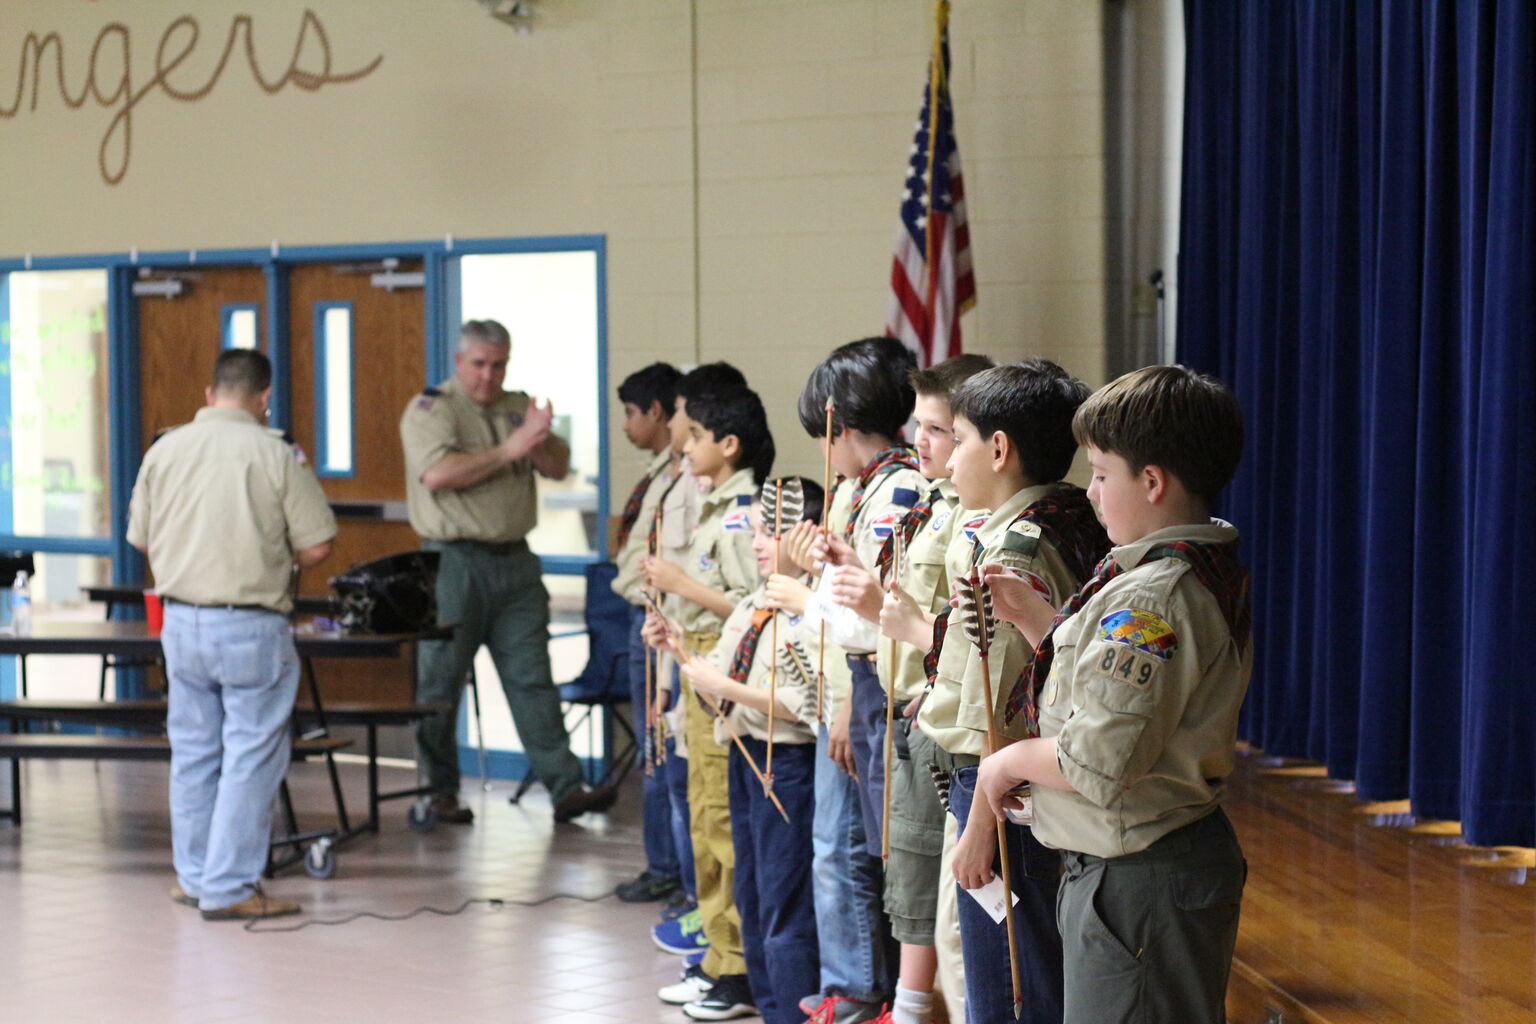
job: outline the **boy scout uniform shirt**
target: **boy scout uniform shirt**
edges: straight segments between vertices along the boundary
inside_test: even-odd
[[[667,471],[672,456],[669,448],[650,459],[646,472],[649,481],[636,518],[626,542],[616,557],[617,572],[611,586],[614,593],[622,597],[632,605],[643,606],[644,600],[640,593],[644,580],[640,570],[640,558],[646,555],[650,529],[661,497],[675,478]],[[658,535],[658,555],[661,539]]]
[[[1159,838],[1210,813],[1220,800],[1224,779],[1234,769],[1237,716],[1248,685],[1252,662],[1251,644],[1238,645],[1214,597],[1181,559],[1163,558],[1140,564],[1149,549],[1175,541],[1218,543],[1236,541],[1237,530],[1214,518],[1208,525],[1171,526],[1111,551],[1123,571],[1054,632],[1055,658],[1038,700],[1041,735],[1056,738],[1059,768],[1076,793],[1034,786],[1034,834],[1045,845],[1107,858],[1142,851]]]
[[[693,475],[688,458],[684,457],[679,468],[679,477],[668,484],[661,493],[657,510],[661,518],[658,533],[658,557],[685,567],[688,562],[689,546],[698,526],[704,498],[710,487],[709,481]],[[666,615],[675,620],[680,616],[685,602],[675,594],[662,593],[659,602]]]
[[[289,587],[294,553],[330,541],[338,531],[328,501],[298,449],[241,409],[206,407],[198,411],[193,422],[166,432],[146,453],[130,501],[127,540],[147,552],[158,592],[184,603],[207,605],[255,605],[286,613],[292,609]]]
[[[900,585],[926,613],[937,614],[947,605],[950,589],[945,570],[945,554],[957,524],[962,517],[954,484],[947,478],[929,482],[931,515],[903,550]],[[894,665],[889,657],[890,641],[883,638],[876,660],[882,687],[887,693],[892,693],[893,677],[895,697],[899,701],[909,701],[919,696],[925,687],[927,679],[923,663],[925,651],[910,644],[896,644],[897,655]]]
[[[988,658],[993,705],[987,706],[986,681],[978,648],[965,636],[957,609],[952,615],[939,658],[935,684],[920,712],[923,731],[948,753],[985,754],[988,720],[996,723],[1000,735],[1011,738],[1024,736],[1022,719],[1011,729],[1004,726],[1001,713],[1016,679],[1033,656],[1033,648],[1012,623],[993,617],[994,635]],[[1029,522],[1012,522],[1032,503],[1052,493],[1059,485],[1055,483],[1023,488],[992,513],[964,511],[946,552],[946,580],[952,585],[956,576],[968,576],[974,567],[996,562],[1024,576],[1056,606],[1065,603],[1081,584],[1054,545],[1042,536],[1038,527]],[[983,551],[978,558],[975,541],[979,541]]]
[[[750,469],[741,469],[703,496],[698,524],[692,536],[683,566],[692,578],[715,590],[723,592],[733,606],[759,585],[761,580],[752,546],[754,532],[749,515],[751,499],[758,489]],[[720,632],[724,620],[712,611],[690,601],[682,601],[677,622],[686,633]]]
[[[800,642],[806,653],[805,668],[812,678],[803,680],[773,657],[774,623],[771,619],[763,626],[745,684],[765,691],[769,689],[770,670],[775,670],[774,696],[780,705],[797,716],[796,723],[776,718],[772,722],[775,743],[806,744],[815,741],[813,729],[816,722],[814,675],[817,655],[818,629],[803,617],[781,609],[773,613],[778,625],[777,637],[780,651],[790,641]],[[751,626],[753,614],[767,606],[765,587],[761,586],[738,605],[724,625],[719,641],[706,660],[720,671],[728,674],[742,638]],[[736,702],[727,717],[739,734],[766,741],[769,722],[768,714]],[[714,738],[722,747],[731,744],[730,734],[717,719]]]
[[[430,490],[421,482],[422,475],[446,455],[484,450],[502,442],[521,425],[532,400],[525,392],[506,392],[484,407],[464,393],[456,378],[413,398],[401,418],[400,430],[405,460],[408,509],[411,526],[422,538],[441,541],[470,540],[493,543],[522,541],[537,523],[537,497],[533,462],[526,456],[468,488]]]
[[[918,471],[902,467],[886,473],[870,481],[849,541],[864,568],[873,571],[881,546],[913,502],[930,488],[930,483]],[[859,618],[857,631],[835,639],[847,653],[862,654],[875,653],[880,637],[878,624]],[[851,513],[856,480],[846,478],[837,489],[830,512],[829,528],[840,538]],[[896,491],[905,489],[913,500],[905,504],[895,502]],[[834,639],[829,625],[828,640]]]

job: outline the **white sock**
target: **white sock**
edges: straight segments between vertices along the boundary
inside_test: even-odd
[[[916,991],[905,988],[897,984],[895,1000],[892,1006],[892,1017],[894,1024],[931,1024],[933,1005],[933,995],[931,991]]]

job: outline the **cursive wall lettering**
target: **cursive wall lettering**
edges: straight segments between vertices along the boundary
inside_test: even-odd
[[[331,41],[322,20],[311,8],[304,11],[285,71],[270,79],[258,59],[250,14],[234,16],[213,72],[202,83],[188,83],[183,72],[175,82],[171,76],[198,48],[203,30],[193,15],[179,16],[164,29],[156,48],[152,76],[136,86],[133,77],[131,29],[120,22],[109,23],[99,31],[91,47],[85,78],[78,91],[71,91],[67,80],[64,42],[58,32],[29,32],[22,41],[14,95],[9,106],[0,98],[0,119],[13,119],[24,110],[35,113],[43,87],[46,62],[51,58],[54,88],[67,109],[78,109],[90,102],[115,111],[102,136],[98,151],[98,168],[105,183],[115,185],[123,180],[131,162],[133,117],[138,105],[157,90],[176,102],[196,102],[208,96],[218,84],[239,43],[255,83],[267,95],[277,94],[290,85],[312,93],[327,85],[351,83],[367,77],[383,63],[382,53],[365,65],[349,71],[334,70]]]

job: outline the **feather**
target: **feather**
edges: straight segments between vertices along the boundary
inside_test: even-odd
[[[781,536],[787,533],[805,517],[805,492],[800,478],[792,477],[765,481],[760,496],[761,519],[765,532],[772,536]]]
[[[995,634],[995,622],[993,616],[990,590],[976,573],[969,577],[958,579],[958,605],[957,612],[964,635],[984,655],[988,654]]]

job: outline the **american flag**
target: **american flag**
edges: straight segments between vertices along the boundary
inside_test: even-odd
[[[975,281],[971,261],[962,178],[949,89],[948,2],[939,3],[934,51],[930,59],[928,80],[911,150],[891,273],[892,294],[886,324],[887,334],[902,341],[916,356],[921,366],[931,365],[961,352],[960,316],[975,303]]]

